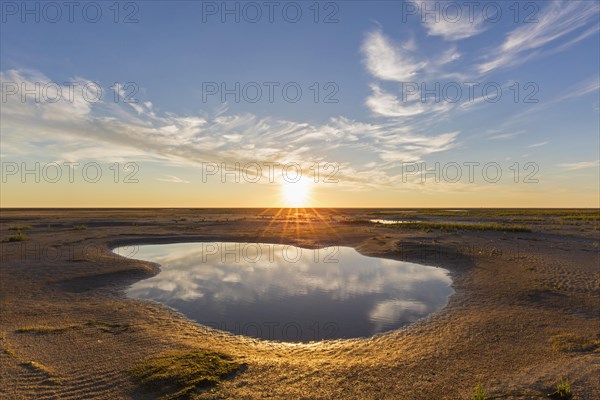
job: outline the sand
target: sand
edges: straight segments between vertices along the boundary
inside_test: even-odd
[[[320,210],[322,221],[294,223],[254,210],[2,210],[0,236],[4,239],[15,232],[8,227],[27,225],[25,242],[2,243],[0,369],[0,398],[9,399],[156,398],[133,384],[125,371],[148,357],[172,349],[207,348],[229,353],[247,367],[199,398],[446,399],[468,399],[479,381],[488,393],[508,399],[546,399],[562,376],[567,377],[578,399],[600,399],[600,353],[594,343],[599,340],[600,261],[598,221],[565,221],[551,215],[526,221],[532,232],[406,230],[366,223],[348,223],[347,219],[372,219],[370,210]],[[110,250],[119,245],[188,241],[252,241],[313,247],[323,245],[352,246],[363,254],[445,267],[451,272],[455,292],[445,309],[408,327],[371,338],[294,344],[259,341],[206,328],[157,303],[126,298],[123,291],[129,284],[159,272],[159,267],[143,261],[116,257]],[[574,338],[587,345],[577,351],[552,347],[558,337]],[[467,223],[471,218],[461,213],[453,218]],[[511,223],[510,218],[498,216],[489,220]]]

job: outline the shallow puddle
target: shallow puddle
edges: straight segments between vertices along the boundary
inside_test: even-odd
[[[205,325],[238,334],[264,339],[297,342],[330,339],[364,337],[402,327],[443,308],[453,292],[448,270],[406,262],[365,256],[350,247],[332,247],[309,249],[277,244],[220,242],[201,243],[197,242],[139,246],[114,249],[115,253],[160,264],[161,272],[154,277],[137,282],[128,289],[127,296],[134,298],[155,300],[179,311],[191,319]]]

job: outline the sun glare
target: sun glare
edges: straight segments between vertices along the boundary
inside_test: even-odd
[[[310,183],[311,183],[308,179],[302,178],[296,182],[284,182],[282,186],[282,195],[284,204],[289,207],[302,207],[306,206],[309,200],[310,196]]]

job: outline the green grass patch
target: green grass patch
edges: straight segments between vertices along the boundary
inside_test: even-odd
[[[400,211],[386,210],[382,210],[384,211],[379,211],[366,213],[366,215],[373,216],[407,216],[414,215],[416,211],[418,210],[414,210],[415,212]]]
[[[7,229],[12,230],[19,231],[31,229],[31,226],[25,225],[15,225],[17,226],[12,226]]]
[[[88,321],[83,324],[75,324],[60,326],[51,326],[43,325],[27,326],[16,329],[16,333],[23,333],[43,335],[46,334],[58,334],[70,331],[83,329],[85,327],[91,327],[96,328],[103,332],[112,333],[121,333],[130,329],[134,325],[127,323],[108,323],[97,321]]]
[[[483,387],[482,383],[478,383],[478,385],[473,393],[472,397],[470,398],[473,400],[485,400],[488,398],[483,388]]]
[[[593,340],[570,333],[565,333],[554,335],[550,338],[551,345],[554,350],[564,352],[585,352],[596,351],[600,349],[600,340]]]
[[[596,213],[592,214],[588,214],[570,215],[561,217],[562,220],[581,221],[600,221],[600,213]]]
[[[370,220],[362,219],[347,219],[349,220],[345,220],[341,221],[341,223],[350,224],[370,224],[371,222]]]
[[[137,383],[148,390],[159,392],[163,399],[190,399],[201,390],[213,386],[239,370],[241,366],[230,357],[224,354],[208,350],[194,350],[165,353],[166,354],[148,359],[139,365],[127,371],[130,377]]]
[[[20,231],[16,231],[18,232],[14,234],[9,236],[5,239],[4,238],[3,242],[19,242],[26,241],[27,239],[27,235]]]
[[[78,225],[73,228],[76,230],[86,230],[87,228],[87,226],[85,225]]]
[[[522,217],[513,217],[509,219],[511,223],[512,222],[542,222],[546,221],[546,219],[541,217],[529,217],[526,216]]]
[[[578,216],[591,215],[597,215],[600,211],[597,207],[596,209],[470,209],[468,212],[469,215],[493,217],[512,216],[526,216],[549,217],[560,217],[576,215]]]
[[[556,386],[556,392],[553,393],[547,396],[554,399],[564,400],[568,400],[573,398],[572,390],[568,379],[561,377],[560,382]]]
[[[502,208],[498,209],[460,209],[460,211],[456,211],[441,209],[415,209],[409,210],[415,212],[407,213],[405,209],[400,211],[388,210],[383,210],[369,213],[368,215],[407,215],[418,216],[471,217],[489,218],[500,217],[530,217],[537,218],[556,217],[563,218],[574,217],[578,219],[588,219],[597,220],[600,213],[600,209],[596,208],[586,209],[506,209]]]
[[[55,334],[62,333],[73,330],[81,329],[81,327],[77,325],[69,325],[65,326],[28,326],[19,328],[15,331],[18,333],[44,334]]]
[[[472,231],[492,231],[515,232],[531,232],[531,229],[522,225],[507,225],[495,223],[483,223],[479,224],[463,223],[430,222],[404,222],[406,223],[392,224],[386,224],[385,226],[397,229],[413,229],[430,230],[434,229],[448,231],[457,231],[461,230]]]

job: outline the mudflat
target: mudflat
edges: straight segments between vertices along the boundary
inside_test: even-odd
[[[599,210],[402,210],[346,209],[288,210],[262,209],[3,209],[0,216],[1,256],[0,282],[1,310],[0,398],[7,399],[158,398],[157,394],[136,385],[126,372],[150,357],[174,350],[206,349],[223,352],[244,366],[241,370],[218,384],[193,395],[198,398],[445,399],[469,399],[480,382],[490,398],[517,399],[541,399],[554,392],[561,378],[567,379],[576,398],[592,400],[600,398],[600,244]],[[310,248],[325,246],[350,246],[367,255],[444,267],[451,272],[455,292],[444,309],[407,327],[369,338],[296,344],[257,340],[201,326],[159,303],[126,298],[125,289],[131,284],[159,273],[160,267],[149,262],[117,256],[111,250],[118,246],[195,241],[223,241],[281,243]],[[407,220],[413,224],[381,224],[369,220],[393,218]]]

